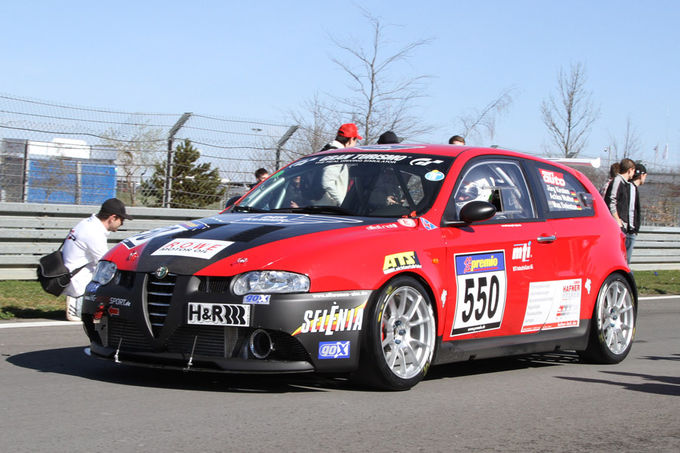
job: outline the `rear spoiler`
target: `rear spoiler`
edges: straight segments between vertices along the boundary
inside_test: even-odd
[[[568,158],[558,157],[554,158],[548,157],[547,160],[560,163],[567,165],[574,166],[586,166],[594,168],[600,168],[601,164],[601,158]]]
[[[600,168],[601,164],[601,158],[577,158],[555,157],[547,157],[530,152],[518,150],[518,152],[521,152],[543,158],[549,161],[560,163],[571,166],[585,166],[595,168]],[[490,148],[499,148],[499,145],[491,145]],[[505,149],[511,149],[510,147]]]

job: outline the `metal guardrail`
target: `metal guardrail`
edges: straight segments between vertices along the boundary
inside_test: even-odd
[[[680,228],[676,227],[666,227],[642,226],[635,243],[631,261],[631,268],[634,270],[657,270],[680,269]]]
[[[34,280],[36,267],[40,257],[58,248],[68,232],[79,221],[97,211],[98,206],[87,206],[0,202],[0,280]],[[632,270],[651,270],[680,269],[680,227],[643,227],[637,239],[631,262]],[[137,233],[159,227],[210,216],[218,212],[214,210],[196,209],[169,209],[161,208],[129,207],[128,211],[136,220],[126,222],[119,231],[111,234],[108,239],[110,245]]]
[[[41,256],[57,249],[68,233],[79,221],[98,211],[99,206],[88,206],[0,202],[0,280],[36,280],[35,269]],[[148,208],[144,207],[128,207],[127,211],[135,220],[126,221],[119,231],[109,234],[108,241],[110,247],[125,238],[141,232],[186,221],[205,217],[216,214],[217,210]]]

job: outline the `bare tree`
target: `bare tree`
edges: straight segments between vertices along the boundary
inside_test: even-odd
[[[342,121],[342,114],[330,104],[326,104],[317,94],[312,98],[304,102],[300,110],[296,112],[292,112],[291,116],[295,124],[301,124],[300,128],[292,138],[285,150],[285,156],[292,160],[317,151],[321,149],[329,140],[329,137],[334,135]]]
[[[385,57],[381,56],[388,44],[385,35],[385,27],[378,18],[364,10],[364,16],[372,27],[372,38],[367,48],[356,42],[348,44],[332,38],[333,42],[344,53],[343,57],[335,57],[331,60],[342,69],[349,78],[349,87],[355,95],[347,98],[335,97],[336,101],[346,109],[343,113],[353,118],[362,131],[365,143],[373,143],[384,130],[394,130],[401,136],[416,135],[430,130],[411,114],[417,99],[423,97],[424,83],[430,76],[422,75],[398,77],[402,72],[398,70],[400,65],[407,63],[417,49],[430,43],[432,39],[421,39],[408,43]]]
[[[641,142],[638,134],[631,121],[630,117],[627,117],[626,124],[625,133],[623,138],[623,142],[620,147],[617,139],[613,136],[610,137],[610,143],[608,147],[609,157],[614,159],[615,162],[625,157],[635,159],[640,154],[641,148]]]
[[[388,51],[389,46],[386,37],[386,29],[379,19],[364,10],[364,16],[370,24],[373,36],[366,48],[360,41],[349,43],[330,37],[342,55],[333,57],[332,61],[348,76],[348,88],[351,94],[347,96],[335,92],[328,96],[329,101],[321,100],[317,97],[306,104],[305,109],[311,118],[305,120],[299,116],[295,118],[295,122],[302,125],[302,131],[307,134],[307,140],[312,150],[316,151],[334,135],[341,122],[356,122],[364,143],[373,143],[383,131],[392,130],[402,137],[414,136],[430,131],[413,112],[416,107],[417,99],[423,97],[426,75],[408,75],[411,71],[404,67],[417,49],[428,44],[431,39],[419,39],[398,48],[393,52]]]
[[[591,97],[591,93],[585,89],[586,79],[585,69],[582,63],[572,64],[569,74],[560,69],[558,77],[558,90],[557,99],[551,95],[547,101],[543,101],[541,108],[542,119],[547,128],[553,143],[558,149],[561,156],[569,158],[578,156],[585,146],[590,131],[599,114],[599,109],[594,107]]]
[[[111,130],[103,134],[105,145],[117,151],[117,168],[121,171],[124,189],[130,196],[129,205],[134,206],[137,202],[137,188],[142,182],[143,177],[149,172],[153,170],[153,166],[158,160],[166,142],[161,129],[151,128],[146,125],[136,125],[132,131],[126,133],[116,130]]]
[[[513,101],[513,94],[516,88],[506,88],[494,99],[481,109],[474,109],[466,114],[460,116],[458,120],[461,127],[461,134],[469,141],[470,138],[482,139],[487,136],[490,141],[494,139],[497,117],[506,112]]]

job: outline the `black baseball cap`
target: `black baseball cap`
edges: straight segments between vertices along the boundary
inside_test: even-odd
[[[392,131],[387,131],[380,135],[380,136],[377,142],[379,144],[391,144],[400,143],[403,139],[399,137]]]
[[[112,198],[105,201],[102,205],[100,209],[100,214],[115,215],[128,220],[134,220],[130,215],[126,214],[126,210],[125,206],[123,202],[116,198]]]

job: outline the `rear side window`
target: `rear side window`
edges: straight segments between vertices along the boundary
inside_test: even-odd
[[[594,215],[592,199],[592,195],[588,192],[583,185],[575,176],[564,170],[547,164],[538,163],[534,163],[534,169],[540,190],[545,197],[545,206],[548,218],[560,218],[589,216]]]

